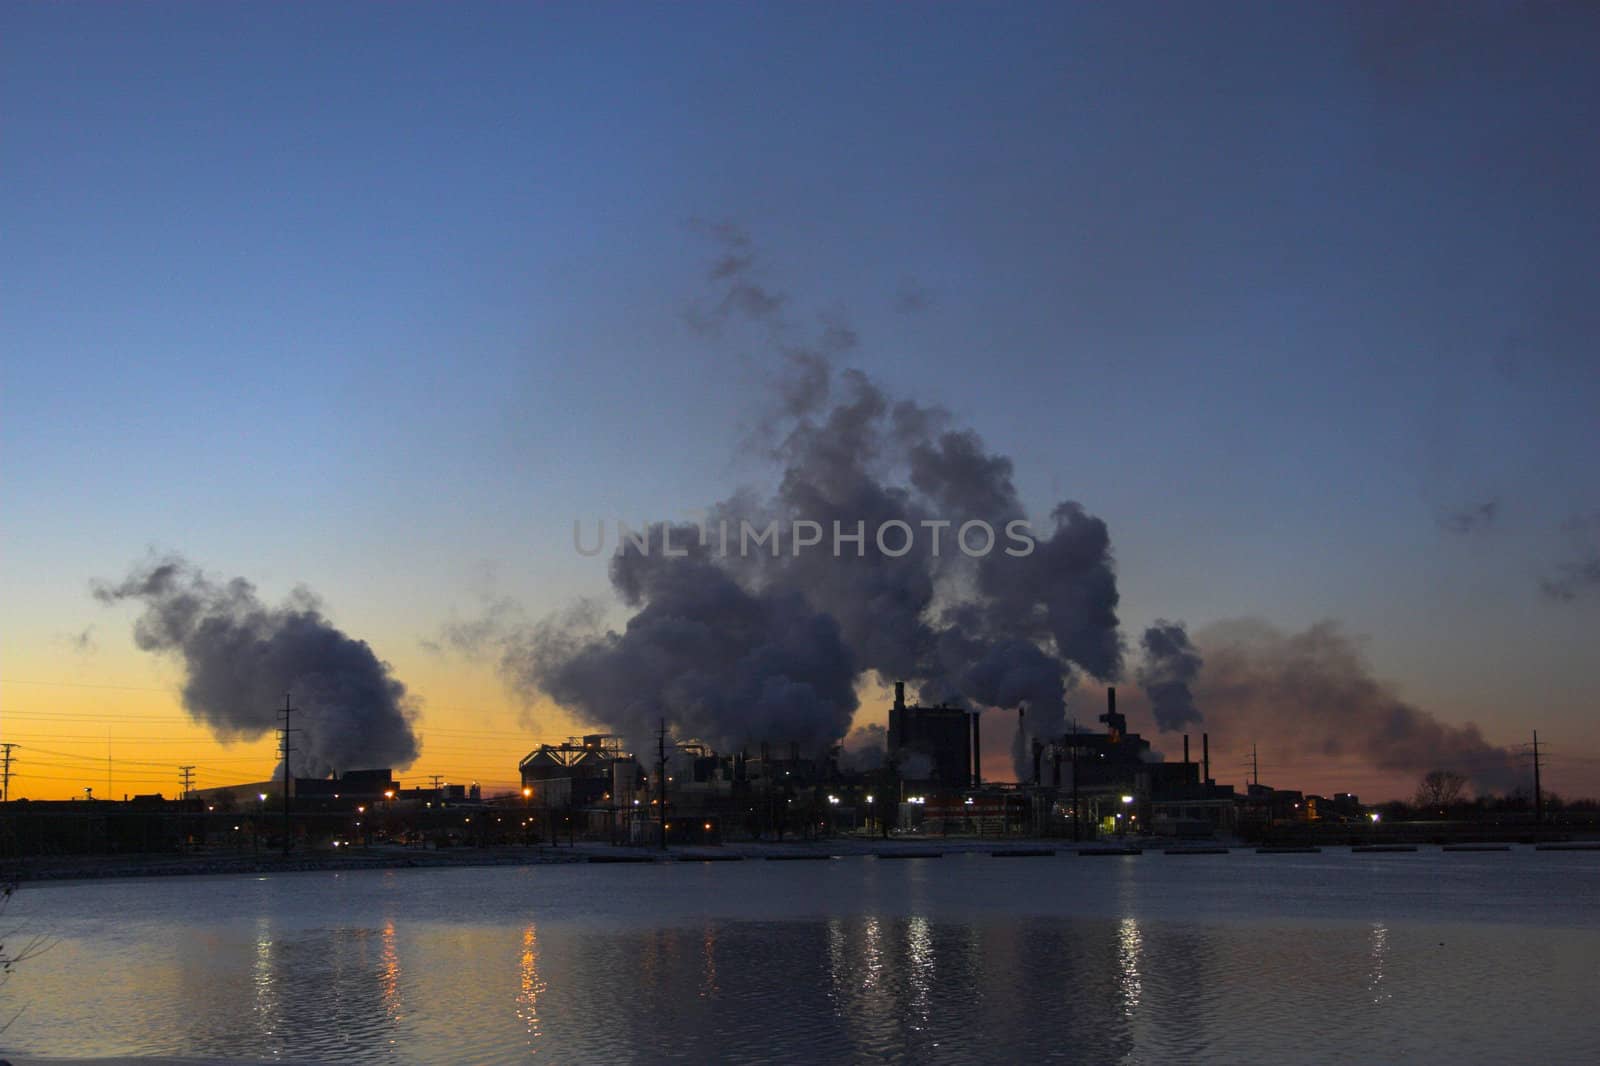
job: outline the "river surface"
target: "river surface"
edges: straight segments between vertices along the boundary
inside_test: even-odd
[[[177,878],[24,885],[0,926],[51,935],[55,946],[18,968],[0,993],[6,1053],[57,1056],[155,1056],[325,1062],[919,1062],[1600,1062],[1600,854],[1517,850],[1507,853],[1324,854],[1009,858],[972,854],[930,859],[545,866]]]

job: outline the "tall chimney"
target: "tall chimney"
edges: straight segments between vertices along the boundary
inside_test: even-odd
[[[1209,772],[1209,742],[1208,733],[1202,732],[1202,756],[1203,764],[1202,779],[1204,783],[1209,785],[1211,782],[1211,776]]]
[[[1114,686],[1107,686],[1107,712],[1099,719],[1107,725],[1108,740],[1112,743],[1117,743],[1126,731],[1126,720],[1116,711],[1116,694]]]
[[[972,766],[971,775],[973,788],[981,787],[981,734],[980,730],[981,716],[980,712],[974,712],[972,716],[972,730],[971,734],[972,754]]]
[[[1183,763],[1187,766],[1190,762],[1189,734],[1183,734],[1183,742],[1184,748]]]
[[[895,684],[895,697],[894,708],[900,710],[905,709],[905,685],[903,681],[897,681]]]
[[[1042,742],[1036,739],[1032,743],[1033,767],[1033,784],[1037,786],[1041,785],[1041,765],[1044,746]]]

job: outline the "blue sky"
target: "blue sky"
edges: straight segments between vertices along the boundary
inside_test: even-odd
[[[1019,487],[1038,515],[1072,497],[1112,524],[1128,624],[1258,616],[1290,629],[1333,617],[1364,637],[1376,670],[1449,720],[1479,719],[1497,739],[1521,739],[1531,708],[1572,752],[1600,752],[1592,647],[1600,588],[1556,603],[1539,580],[1597,547],[1567,524],[1600,510],[1596,464],[1599,105],[1594,17],[1553,7],[1440,9],[1281,5],[457,6],[14,4],[0,17],[1,227],[8,253],[2,410],[4,629],[11,675],[99,615],[83,590],[91,577],[117,574],[153,544],[280,592],[303,580],[397,662],[490,584],[542,610],[604,589],[603,570],[567,549],[574,516],[669,517],[759,475],[738,449],[770,368],[747,338],[701,336],[684,324],[711,253],[691,219],[730,219],[746,227],[799,326],[832,314],[862,335],[855,361],[899,393],[948,406],[1016,461]],[[1494,518],[1463,535],[1441,527],[1438,515],[1494,502]],[[896,306],[906,290],[927,295],[914,314]]]

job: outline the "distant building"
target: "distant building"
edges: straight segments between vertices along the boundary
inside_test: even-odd
[[[389,768],[344,771],[339,777],[319,778],[292,778],[291,794],[298,806],[352,807],[371,804],[387,799],[394,799],[399,787]]]
[[[558,744],[543,744],[518,763],[523,795],[528,806],[548,812],[562,811],[562,818],[578,818],[590,831],[619,830],[624,822],[638,817],[645,797],[639,765],[634,755],[623,750],[621,737],[610,734],[590,734]]]
[[[906,704],[903,681],[895,684],[895,701],[890,711],[887,739],[888,750],[906,780],[938,788],[955,790],[971,787],[977,778],[974,737],[977,716],[963,708],[941,705],[930,707]]]
[[[295,777],[290,779],[290,794],[297,810],[345,810],[393,799],[398,795],[399,787],[389,768],[348,770],[341,775],[323,778]],[[210,807],[220,810],[257,811],[269,806],[277,807],[282,801],[282,780],[276,779],[191,791],[190,797],[202,800]]]
[[[482,800],[481,788],[476,782],[469,785],[442,783],[436,786],[408,788],[399,789],[395,797],[402,805],[414,806],[419,804],[424,807],[475,804],[480,804]]]
[[[1032,781],[1035,790],[1056,797],[1048,819],[1041,811],[1035,822],[1041,825],[1053,821],[1090,826],[1103,833],[1152,832],[1182,836],[1204,837],[1234,828],[1236,804],[1232,788],[1216,785],[1209,777],[1208,743],[1198,764],[1190,760],[1188,736],[1184,736],[1183,760],[1168,762],[1152,750],[1150,742],[1128,728],[1126,717],[1117,710],[1115,687],[1107,688],[1107,710],[1098,718],[1107,727],[1102,734],[1075,730],[1051,742],[1033,741]]]
[[[1313,808],[1308,807],[1304,794],[1299,790],[1278,789],[1265,785],[1252,783],[1248,785],[1242,806],[1244,815],[1255,822],[1277,823],[1296,822],[1313,820]]]

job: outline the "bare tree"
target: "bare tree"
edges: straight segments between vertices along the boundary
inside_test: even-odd
[[[44,936],[34,936],[25,940],[20,948],[8,948],[6,941],[14,941],[17,929],[0,930],[0,986],[7,981],[15,965],[37,955],[49,946],[49,941]],[[11,883],[0,884],[0,914],[4,910],[16,886]],[[0,1032],[5,1032],[20,1014],[20,1010],[7,1018],[0,1019]]]
[[[1460,800],[1469,780],[1462,774],[1452,770],[1436,769],[1426,773],[1419,783],[1413,805],[1419,809],[1445,809]]]

